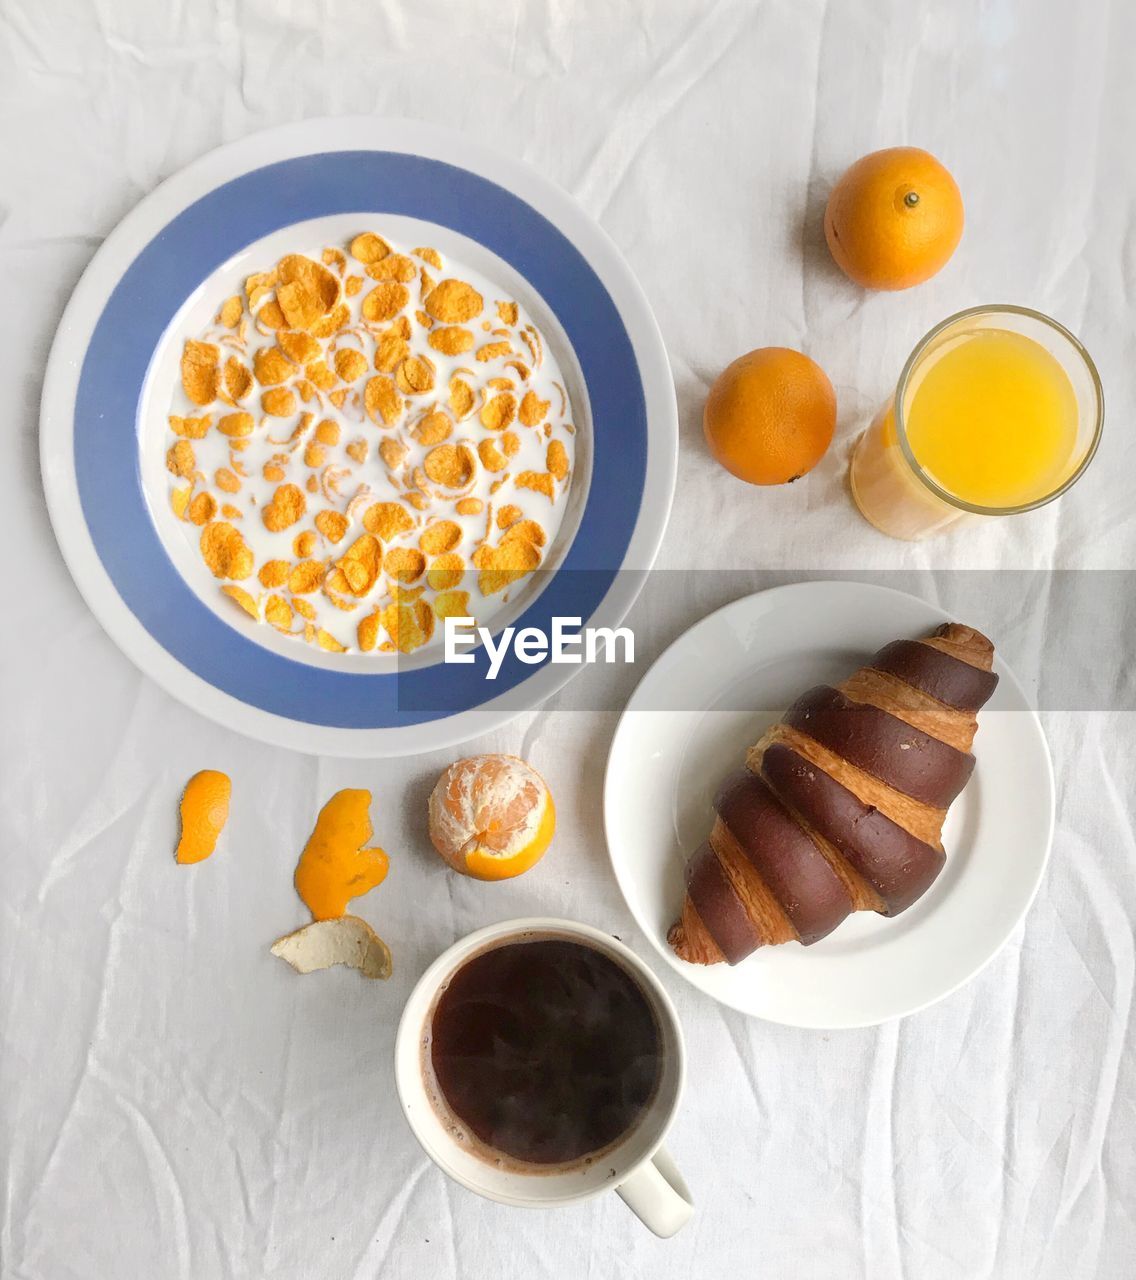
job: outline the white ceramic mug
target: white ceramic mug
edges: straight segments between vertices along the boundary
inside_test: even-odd
[[[427,970],[410,995],[402,1016],[395,1046],[396,1087],[409,1125],[429,1157],[449,1176],[468,1189],[502,1204],[539,1208],[561,1207],[590,1199],[614,1189],[652,1232],[669,1238],[689,1220],[693,1207],[690,1192],[662,1143],[674,1119],[685,1079],[684,1045],[675,1009],[657,978],[630,949],[602,931],[574,922],[551,918],[526,918],[506,921],[468,935],[445,951]],[[662,1040],[662,1076],[654,1098],[643,1115],[617,1144],[590,1164],[561,1173],[522,1172],[489,1164],[455,1139],[429,1098],[422,1060],[430,1016],[440,988],[467,959],[491,945],[549,936],[573,938],[611,958],[635,979],[655,1012]]]

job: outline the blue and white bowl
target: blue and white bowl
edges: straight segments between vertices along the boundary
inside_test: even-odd
[[[576,469],[565,519],[541,571],[492,624],[551,628],[552,617],[580,617],[591,627],[619,625],[662,539],[674,488],[678,414],[665,349],[646,299],[614,245],[567,195],[523,165],[456,134],[411,122],[361,119],[311,121],[260,134],[215,151],[169,180],[138,205],[97,252],[66,309],[48,364],[41,414],[41,458],[51,519],[68,566],[93,612],[122,650],[169,692],[225,726],[299,750],[353,756],[404,754],[442,747],[494,728],[555,692],[580,666],[505,660],[496,681],[487,681],[484,651],[469,665],[445,664],[438,644],[409,657],[323,654],[245,619],[219,596],[215,582],[193,558],[158,492],[164,448],[152,425],[165,420],[162,405],[182,343],[228,284],[301,244],[337,242],[373,226],[409,243],[429,243],[491,277],[529,308],[564,368],[577,419]]]

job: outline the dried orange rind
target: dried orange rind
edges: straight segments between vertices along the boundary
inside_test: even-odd
[[[271,947],[271,953],[289,963],[298,973],[307,974],[340,965],[353,968],[369,979],[389,979],[393,971],[392,955],[386,943],[358,916],[344,915],[336,918],[315,921],[277,940]]]

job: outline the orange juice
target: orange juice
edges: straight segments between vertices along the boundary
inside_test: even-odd
[[[966,517],[1000,515],[1025,510],[1050,500],[1076,479],[1093,455],[1103,422],[1103,400],[1096,371],[1086,352],[1071,334],[1049,318],[1021,307],[991,307],[962,312],[931,331],[908,360],[895,394],[855,445],[850,468],[851,492],[863,515],[880,530],[900,539],[922,539]]]
[[[913,384],[906,424],[908,443],[917,463],[943,490],[971,505],[998,509],[1031,503],[1060,487],[1074,465],[1078,428],[1078,406],[1072,383],[1057,359],[1032,338],[1007,330],[985,329],[950,341]]]

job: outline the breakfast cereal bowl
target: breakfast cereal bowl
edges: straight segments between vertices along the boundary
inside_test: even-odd
[[[440,747],[494,727],[555,691],[578,667],[505,658],[491,681],[483,649],[447,663],[441,636],[446,616],[470,616],[494,634],[511,625],[551,632],[553,617],[579,617],[586,626],[617,626],[636,591],[661,539],[673,489],[677,428],[670,369],[650,309],[616,250],[566,195],[528,170],[457,135],[401,121],[308,122],[255,136],[205,157],[142,201],[97,253],[65,313],[49,363],[41,417],[41,454],[51,516],[66,561],[93,611],[122,649],[171,693],[229,727],[300,749],[344,755],[381,755]]]

